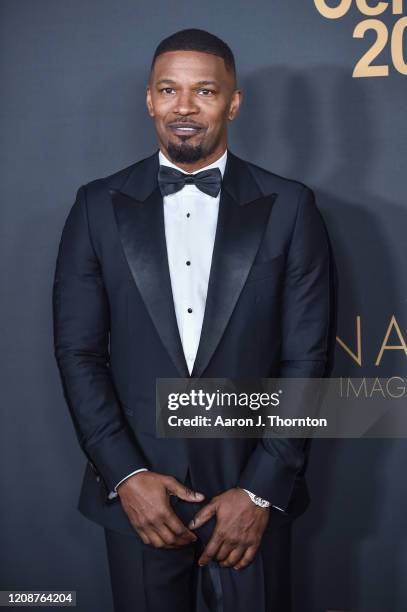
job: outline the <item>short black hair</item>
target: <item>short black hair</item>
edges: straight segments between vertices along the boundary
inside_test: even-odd
[[[154,54],[150,69],[150,74],[153,69],[157,57],[162,54],[169,51],[190,50],[203,52],[215,55],[223,58],[227,70],[231,72],[236,80],[236,69],[234,56],[232,51],[228,45],[220,38],[202,29],[191,28],[178,31],[162,40],[157,47]]]

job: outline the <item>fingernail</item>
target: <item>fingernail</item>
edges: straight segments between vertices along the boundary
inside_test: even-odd
[[[195,497],[199,499],[204,499],[205,496],[201,493],[197,492],[195,492]]]

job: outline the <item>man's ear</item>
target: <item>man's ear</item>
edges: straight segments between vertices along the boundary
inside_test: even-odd
[[[231,102],[228,115],[228,119],[231,121],[235,118],[239,110],[241,103],[243,95],[241,90],[237,89],[236,88],[233,93]]]
[[[149,86],[147,86],[146,91],[146,104],[148,111],[149,115],[152,117],[154,117],[154,113],[153,106],[151,98],[151,92]]]

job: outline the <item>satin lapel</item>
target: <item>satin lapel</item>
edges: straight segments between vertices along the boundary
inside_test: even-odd
[[[191,376],[198,377],[202,375],[208,364],[225,330],[246,280],[261,241],[276,194],[259,197],[245,204],[238,203],[232,196],[226,179],[226,185],[221,192],[217,226],[203,323],[199,347]],[[236,182],[233,188],[236,194]]]
[[[163,205],[161,194],[157,184],[145,200],[140,201],[118,190],[110,189],[118,228],[123,248],[131,273],[162,342],[179,372],[182,377],[190,377],[183,351],[175,313],[166,248]]]

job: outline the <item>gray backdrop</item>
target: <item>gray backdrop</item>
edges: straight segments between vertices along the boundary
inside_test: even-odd
[[[156,146],[155,133],[144,103],[147,69],[155,46],[164,37],[183,27],[202,27],[224,38],[235,52],[244,99],[239,118],[231,125],[230,148],[237,154],[278,173],[304,182],[313,188],[333,241],[340,277],[339,337],[356,351],[356,315],[361,317],[363,360],[360,367],[338,343],[335,374],[354,376],[406,376],[406,353],[402,350],[386,350],[379,366],[374,363],[393,314],[406,337],[406,241],[405,158],[407,139],[405,112],[407,78],[391,67],[389,77],[352,79],[353,66],[376,37],[372,31],[364,41],[351,38],[354,27],[362,18],[355,7],[340,20],[327,20],[319,14],[312,1],[258,0],[255,4],[238,0],[175,2],[112,0],[2,0],[0,6],[1,30],[1,199],[2,343],[0,583],[0,589],[77,589],[80,612],[112,612],[102,529],[77,513],[76,506],[84,463],[63,398],[53,353],[51,298],[52,279],[60,232],[79,185],[113,172],[151,153]],[[327,440],[314,443],[309,471],[312,505],[295,526],[295,612],[355,611],[360,612],[404,612],[407,605],[406,485],[405,480],[406,445],[404,440]],[[387,12],[378,18],[390,28],[397,18]],[[376,62],[389,62],[388,44]],[[392,344],[401,344],[394,332]]]

